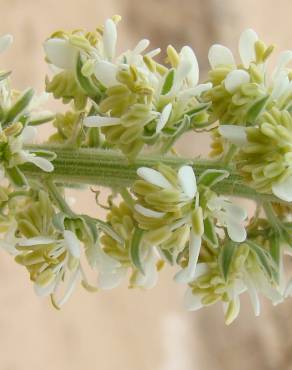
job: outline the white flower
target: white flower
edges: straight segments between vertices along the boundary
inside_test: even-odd
[[[231,125],[220,125],[218,129],[220,134],[227,140],[231,143],[236,145],[240,147],[246,145],[248,142],[245,127],[241,126]]]
[[[80,262],[80,243],[75,234],[68,230],[64,230],[62,239],[56,239],[49,237],[44,237],[42,236],[30,238],[19,242],[18,245],[23,248],[41,245],[50,245],[54,246],[49,253],[48,258],[53,258],[59,262],[55,264],[54,267],[50,267],[48,278],[44,281],[37,278],[34,286],[36,294],[42,296],[46,296],[51,294],[55,297],[60,286],[63,281],[67,282],[67,285],[61,298],[54,298],[56,306],[60,307],[68,300],[81,277]],[[44,274],[46,271],[46,264],[44,264],[39,274]],[[65,258],[57,259],[65,252]],[[72,257],[76,262],[72,267]]]
[[[247,268],[245,265],[241,265],[241,267],[236,271],[236,275],[233,280],[225,283],[224,282],[223,278],[218,277],[217,279],[210,280],[210,287],[206,287],[201,290],[197,289],[193,290],[192,286],[189,286],[185,294],[184,303],[187,310],[194,311],[204,307],[203,298],[212,290],[216,291],[218,288],[218,294],[228,297],[228,303],[223,300],[222,303],[227,325],[231,324],[239,314],[240,306],[240,297],[242,293],[248,292],[254,312],[257,317],[260,313],[260,305],[259,292],[272,301],[275,305],[283,301],[283,294],[280,287],[273,286],[261,268],[257,267],[255,268],[251,267]],[[210,267],[205,263],[198,263],[193,283],[195,284],[197,279],[208,273]]]
[[[176,282],[181,283],[188,283],[192,281],[195,277],[197,264],[201,246],[201,235],[195,234],[192,230],[190,234],[189,249],[189,258],[187,267],[181,270],[176,274],[174,278]]]
[[[155,248],[151,247],[150,248],[148,247],[144,254],[143,259],[143,273],[139,271],[133,276],[135,277],[131,279],[131,283],[134,287],[138,287],[146,289],[150,289],[154,287],[157,283],[158,279],[158,273],[156,264],[157,264],[159,257]]]
[[[0,248],[4,249],[7,252],[12,255],[17,255],[18,253],[17,248],[16,250],[15,246],[21,239],[16,237],[15,235],[17,230],[17,223],[14,219],[10,224],[7,230],[0,240]]]
[[[185,283],[193,280],[201,244],[201,235],[199,235],[193,230],[190,231],[189,250],[189,259],[188,266],[177,273],[175,277],[175,280],[180,283]],[[195,174],[191,166],[182,166],[178,172],[178,182],[181,189],[181,200],[184,202],[194,202],[197,195],[197,186]],[[165,176],[158,171],[147,167],[140,167],[137,172],[138,176],[149,183],[157,186],[163,189],[170,189],[174,187],[165,177]],[[163,212],[159,212],[155,210],[149,209],[136,203],[135,208],[136,211],[146,217],[155,218],[161,218],[166,214]],[[180,223],[174,223],[173,227],[175,228],[185,225],[183,224],[191,225],[191,214],[187,214]],[[173,226],[169,225],[170,229]]]
[[[36,155],[34,153],[30,153],[30,152],[31,151],[22,149],[17,153],[19,157],[22,162],[28,162],[33,163],[33,164],[41,169],[46,172],[51,172],[55,169],[54,168],[53,164],[47,159]],[[29,144],[33,142],[36,137],[37,133],[37,129],[34,127],[30,126],[26,126],[22,131],[21,135],[17,138],[22,144]]]
[[[209,200],[207,205],[213,216],[217,219],[220,224],[226,227],[230,239],[238,243],[243,242],[246,238],[247,234],[244,226],[244,222],[247,217],[247,213],[245,209],[237,205],[233,204],[228,200],[223,197],[214,197]]]
[[[71,44],[68,40],[57,38],[53,38],[48,40],[44,44],[44,50],[48,59],[50,63],[61,69],[65,69],[72,70],[76,67],[76,61],[78,53],[78,49]]]
[[[239,53],[242,63],[245,68],[249,67],[250,63],[255,61],[255,44],[258,40],[258,36],[255,31],[251,29],[247,29],[241,34],[239,42]],[[236,68],[236,64],[235,59],[231,50],[224,46],[219,44],[214,44],[209,50],[208,58],[212,69],[214,69],[218,67],[227,65]]]
[[[112,289],[120,285],[126,276],[127,272],[127,268],[122,266],[122,264],[118,261],[106,254],[98,244],[96,247],[96,264],[98,271],[98,281],[97,286],[102,289]]]
[[[96,266],[98,270],[98,287],[105,290],[112,289],[120,285],[127,276],[128,268],[118,261],[105,253],[100,246],[97,246],[96,253]],[[131,278],[131,285],[142,288],[149,289],[156,285],[158,278],[158,274],[156,264],[158,260],[158,255],[154,247],[147,247],[142,255],[142,259],[143,273],[139,271],[134,272],[133,278]]]
[[[210,48],[208,56],[210,65],[212,69],[216,69],[217,67],[228,66],[232,67],[234,69],[226,75],[225,83],[225,87],[228,92],[233,93],[244,83],[248,83],[250,79],[249,75],[246,71],[241,69],[237,69],[236,63],[232,53],[228,48],[219,44],[215,44]],[[258,40],[257,34],[251,29],[247,29],[241,34],[239,42],[239,52],[242,64],[244,68],[248,69],[251,63],[255,62],[256,58],[255,51],[255,44]]]
[[[292,202],[292,174],[285,179],[279,182],[274,183],[272,186],[272,191],[275,196],[287,202]]]

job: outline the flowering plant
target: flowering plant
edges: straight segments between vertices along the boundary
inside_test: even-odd
[[[0,246],[14,257],[16,262],[26,268],[37,294],[50,297],[53,305],[58,309],[65,303],[79,283],[90,292],[117,287],[125,279],[132,288],[153,288],[160,272],[167,264],[173,267],[175,282],[186,285],[185,306],[191,311],[222,301],[226,324],[231,323],[239,314],[241,294],[248,292],[256,316],[260,313],[260,293],[277,305],[292,293],[292,282],[284,274],[284,257],[292,253],[292,72],[287,66],[292,59],[292,50],[281,53],[274,72],[269,77],[267,65],[274,46],[266,46],[251,28],[243,32],[239,42],[240,62],[236,62],[231,51],[222,45],[213,45],[209,52],[210,71],[207,80],[200,85],[197,59],[192,49],[186,45],[178,52],[171,46],[167,47],[165,65],[157,61],[158,49],[147,51],[150,42],[144,38],[132,49],[116,55],[118,15],[90,33],[80,30],[55,32],[44,43],[45,56],[52,75],[46,79],[46,93],[37,97],[31,88],[22,92],[11,89],[9,72],[0,72],[0,230],[2,235]],[[106,219],[73,212],[65,190],[71,187],[88,187],[94,185],[106,186],[112,191],[105,206],[100,204],[96,193],[96,206],[106,208]],[[175,142],[191,131],[195,141],[203,131],[209,133],[212,141],[209,158],[183,158],[175,151]],[[55,114],[42,109],[41,104],[48,93],[61,100],[68,110]],[[42,144],[33,143],[37,126],[50,122],[55,132]],[[0,51],[4,52],[13,40],[10,34],[0,37]],[[238,202],[239,198],[251,199],[255,204],[250,213]],[[90,270],[97,273],[95,281],[91,282],[87,275]]]

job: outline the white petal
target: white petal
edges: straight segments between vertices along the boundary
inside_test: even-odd
[[[144,272],[144,274],[138,272],[134,282],[133,281],[133,285],[147,289],[149,289],[153,288],[156,284],[158,280],[158,274],[156,264],[157,260],[157,256],[153,250],[154,249],[149,249],[148,255],[147,256],[143,262]]]
[[[287,284],[284,295],[286,297],[288,297],[292,295],[292,279],[290,279]]]
[[[189,74],[191,73],[193,69],[193,65],[191,60],[189,59],[187,53],[189,52],[184,52],[182,55],[183,48],[180,54],[181,54],[180,60],[178,64],[174,78],[173,86],[166,96],[171,96],[176,93],[178,92],[178,91],[181,87],[185,79],[188,78]]]
[[[260,315],[260,303],[257,291],[251,279],[247,276],[246,275],[245,281],[251,301],[254,311],[256,317]]]
[[[46,172],[52,172],[54,169],[54,167],[51,162],[44,158],[33,155],[35,154],[28,153],[24,153],[24,157],[26,161],[32,163],[41,169]]]
[[[80,243],[78,239],[75,234],[71,231],[69,230],[65,230],[63,233],[64,239],[68,250],[72,256],[79,259],[81,254],[80,245]]]
[[[292,52],[291,50],[287,50],[280,53],[277,63],[277,65],[273,74],[273,78],[274,80],[277,79],[278,75],[282,72],[287,65],[288,63],[292,61]]]
[[[249,73],[243,70],[235,70],[230,72],[229,72],[224,82],[226,90],[231,93],[234,93],[241,85],[249,82],[250,80],[250,78]]]
[[[178,179],[179,183],[182,188],[183,192],[192,200],[195,196],[197,192],[197,188],[196,179],[193,169],[191,166],[184,166],[179,169],[178,174]]]
[[[209,50],[209,52],[208,57],[211,68],[214,69],[217,67],[227,65],[235,65],[235,61],[232,52],[226,47],[219,44],[214,44]]]
[[[191,66],[191,68],[187,76],[188,83],[192,86],[196,86],[199,80],[199,68],[196,56],[193,50],[188,46],[184,46],[181,50],[180,54],[182,58],[188,62]]]
[[[284,181],[273,184],[272,189],[273,194],[277,197],[283,200],[288,202],[292,202],[292,176],[288,176]]]
[[[180,92],[178,96],[180,100],[187,100],[193,97],[195,97],[199,96],[204,92],[210,90],[212,87],[212,83],[204,83],[206,84],[202,84],[198,85],[195,87],[187,89],[181,92]]]
[[[202,275],[206,274],[209,270],[208,264],[206,263],[198,263],[197,265],[195,274],[194,279],[196,279],[200,277]]]
[[[234,304],[232,313],[229,315],[228,319],[225,323],[227,324],[225,325],[230,325],[237,317],[239,315],[240,309],[240,300],[238,296],[235,296],[233,300]]]
[[[151,168],[145,167],[140,167],[137,171],[138,176],[140,177],[147,182],[148,182],[153,185],[155,185],[162,188],[172,188],[172,186],[166,178],[158,171]]]
[[[35,237],[19,241],[18,244],[20,246],[29,246],[40,245],[44,244],[44,245],[53,243],[54,241],[55,243],[55,239],[49,238],[50,237],[37,236],[39,237]]]
[[[246,210],[245,208],[235,204],[227,202],[225,202],[224,207],[230,218],[234,220],[243,221],[247,218],[248,215]]]
[[[37,129],[35,127],[31,126],[26,126],[23,130],[21,134],[21,137],[24,144],[32,143],[36,137],[37,133]]]
[[[218,129],[219,133],[226,139],[231,143],[239,146],[243,146],[247,144],[248,142],[245,127],[241,126],[229,125],[220,125]]]
[[[159,48],[155,48],[157,49],[154,49],[145,54],[147,56],[150,58],[152,58],[159,54],[161,51],[161,49]]]
[[[290,85],[290,81],[288,75],[285,71],[282,71],[282,72],[278,74],[277,78],[274,79],[274,83],[271,95],[271,99],[278,99],[285,93],[286,93]]]
[[[247,234],[244,226],[238,222],[238,221],[228,217],[228,218],[226,221],[226,225],[228,234],[231,240],[232,240],[239,243],[244,241],[246,238]]]
[[[87,116],[83,121],[84,125],[88,127],[100,127],[111,126],[116,125],[120,123],[120,119],[118,118],[111,117],[93,116]]]
[[[52,294],[55,288],[56,284],[56,280],[54,280],[51,284],[43,286],[42,286],[35,284],[34,285],[34,290],[37,296],[41,296],[41,297],[50,295],[51,294]]]
[[[196,267],[200,251],[201,243],[201,237],[191,232],[190,236],[189,249],[189,259],[188,266],[185,268],[181,270],[175,275],[174,280],[178,283],[188,283],[194,280],[196,275]]]
[[[194,311],[198,310],[203,307],[202,300],[202,295],[198,294],[193,294],[192,289],[190,288],[188,288],[185,294],[184,299],[184,305],[186,309],[190,311]]]
[[[96,63],[95,68],[95,74],[96,78],[100,81],[100,83],[106,87],[110,87],[115,85],[118,83],[116,79],[117,70],[117,66],[109,62],[105,61],[101,61]]]
[[[98,282],[98,287],[105,290],[114,288],[121,284],[122,280],[126,277],[127,269],[122,267],[110,272],[101,272],[99,273]]]
[[[72,294],[76,285],[77,281],[80,279],[81,275],[79,268],[72,273],[64,294],[62,298],[58,301],[56,301],[56,305],[59,307],[63,306],[68,300]]]
[[[138,204],[135,205],[135,210],[139,213],[146,217],[155,218],[162,218],[165,214],[164,212],[160,212],[149,209],[142,206]]]
[[[0,53],[1,53],[8,49],[11,44],[12,44],[13,40],[13,36],[9,34],[7,34],[0,37]]]
[[[172,104],[170,103],[168,103],[163,109],[160,116],[158,123],[157,122],[156,133],[162,132],[161,131],[164,127],[168,121],[172,110]]]
[[[239,42],[239,53],[243,64],[245,68],[248,68],[251,62],[255,61],[255,44],[258,39],[258,36],[255,31],[251,29],[247,29],[241,34]]]
[[[117,31],[115,22],[111,19],[107,19],[104,26],[103,39],[103,44],[104,50],[106,57],[110,60],[112,60],[115,54],[116,45],[117,39]]]
[[[53,64],[58,67],[62,69],[74,69],[76,64],[77,53],[78,53],[77,49],[70,44],[68,40],[61,39],[57,38],[47,40],[44,44],[44,49],[48,59]]]
[[[141,54],[145,49],[147,49],[150,43],[151,42],[147,39],[144,39],[140,40],[136,46],[133,51],[133,53],[137,54]]]
[[[110,273],[114,270],[121,267],[121,263],[108,255],[103,250],[98,244],[96,247],[97,258],[96,262],[98,266],[99,271],[103,272],[104,273]]]

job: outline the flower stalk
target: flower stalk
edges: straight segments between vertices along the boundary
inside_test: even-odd
[[[139,155],[131,164],[122,154],[114,151],[98,149],[68,148],[44,145],[31,145],[26,148],[33,150],[45,150],[52,151],[56,154],[56,158],[53,162],[54,166],[54,171],[47,175],[35,166],[26,163],[20,167],[28,178],[38,178],[41,176],[48,178],[52,177],[56,182],[60,182],[68,184],[78,184],[97,185],[109,187],[117,190],[123,187],[130,186],[137,178],[137,169],[141,167],[153,167],[160,162],[173,168],[178,168],[184,165],[190,165],[199,177],[205,171],[209,169],[228,171],[230,175],[215,186],[216,191],[221,194],[227,194],[235,196],[264,201],[285,203],[285,201],[277,198],[271,194],[260,194],[253,189],[243,183],[239,173],[235,170],[221,162],[214,160],[204,160],[170,156]]]

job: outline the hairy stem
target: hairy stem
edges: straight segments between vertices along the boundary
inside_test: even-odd
[[[218,162],[207,160],[185,158],[170,156],[140,156],[133,162],[129,163],[127,159],[121,154],[117,152],[108,150],[65,148],[58,146],[40,146],[30,146],[26,148],[35,150],[43,149],[55,152],[57,157],[54,161],[54,171],[51,173],[45,173],[37,167],[29,163],[24,164],[21,168],[28,178],[36,178],[45,177],[66,185],[77,184],[99,185],[118,189],[125,187],[130,186],[137,177],[136,171],[141,166],[154,167],[159,163],[163,163],[172,167],[176,168],[186,164],[190,165],[194,168],[197,178],[207,169],[224,169],[229,171],[230,176],[217,184],[213,189],[220,194],[225,194],[268,202],[284,202],[270,194],[261,194],[243,183],[238,173],[230,167]]]

